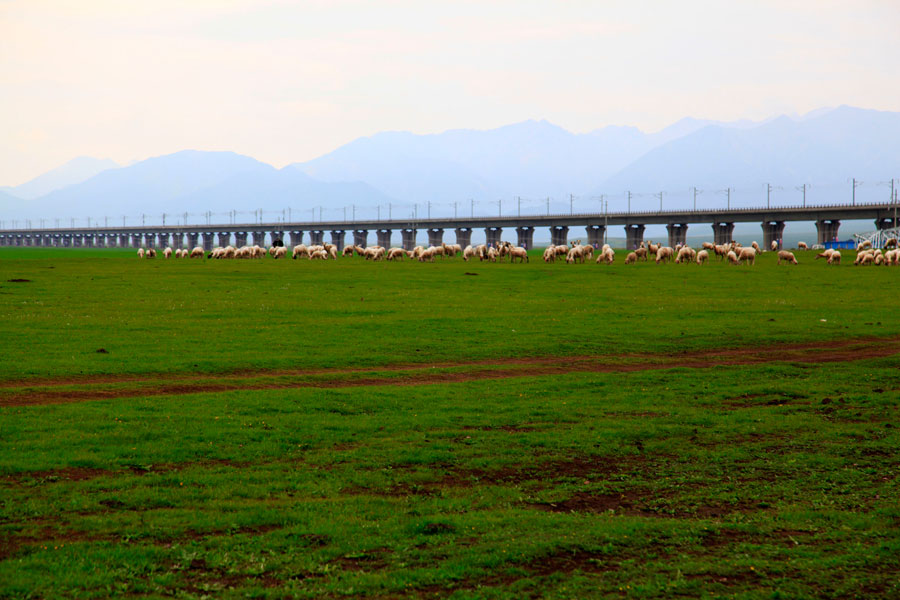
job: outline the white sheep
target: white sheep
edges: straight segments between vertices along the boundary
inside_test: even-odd
[[[166,247],[163,252],[163,254],[164,258],[168,260],[172,256],[172,252],[173,252],[171,247]]]
[[[701,265],[706,262],[707,262],[709,257],[709,253],[707,249],[703,249],[696,253],[696,264]]]
[[[798,243],[798,249],[804,250],[808,250],[808,246],[806,242],[801,241],[799,242]]]
[[[827,264],[840,264],[841,258],[841,253],[835,249],[830,255],[827,260]]]
[[[137,254],[138,258],[143,259],[145,255],[145,251],[142,247],[137,250]]]
[[[739,264],[738,256],[737,255],[734,250],[729,250],[726,255],[726,258],[730,263],[735,265]]]
[[[777,253],[778,258],[777,263],[779,266],[783,260],[791,264],[799,264],[792,252],[782,250]]]
[[[201,246],[197,246],[191,250],[190,254],[190,258],[203,258],[204,254],[204,250]]]
[[[633,252],[629,252],[626,256],[624,263],[627,265],[628,264],[633,264],[637,262],[638,256],[637,254],[634,250]]]
[[[754,265],[757,253],[757,249],[752,247],[750,248],[742,248],[738,254],[738,258],[739,262],[743,263],[745,262]]]

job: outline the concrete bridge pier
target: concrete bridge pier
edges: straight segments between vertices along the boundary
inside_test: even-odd
[[[626,240],[626,249],[633,250],[638,248],[643,241],[645,228],[644,224],[629,224],[625,226]]]
[[[283,245],[285,243],[285,239],[284,232],[280,231],[271,231],[269,233],[270,241],[270,245],[274,245],[276,241],[280,241]]]
[[[235,243],[235,247],[239,248],[247,245],[248,232],[234,232]],[[187,235],[190,237],[190,234]]]
[[[391,244],[391,238],[392,230],[388,229],[377,229],[376,232],[377,241],[377,245],[386,249],[390,248]]]
[[[606,227],[602,225],[588,225],[586,229],[588,244],[596,248],[600,248],[604,242]]]
[[[336,246],[337,250],[339,253],[343,251],[345,243],[345,230],[331,230],[331,240],[332,244]]]
[[[519,246],[527,250],[532,249],[534,245],[533,241],[534,231],[534,227],[528,226],[516,227],[517,237],[517,242]]]
[[[501,241],[502,233],[502,227],[485,227],[486,243],[489,246],[493,246],[497,244]]]
[[[324,230],[312,230],[308,233],[310,233],[310,245],[323,245],[324,234]]]
[[[779,248],[781,247],[781,242],[785,225],[784,221],[765,221],[762,223],[763,235],[763,250],[768,252],[771,248],[771,243],[774,241],[778,242]]]
[[[817,243],[823,245],[827,242],[837,240],[840,221],[838,220],[823,220],[825,219],[816,221],[817,235]]]
[[[875,226],[877,230],[881,230],[890,229],[897,227],[899,219],[895,220],[892,218],[880,218],[875,220]]]
[[[169,244],[170,235],[167,231],[163,233],[158,233],[157,236],[158,242],[157,247],[161,249],[166,248]]]
[[[205,252],[209,252],[212,251],[214,244],[214,232],[203,232],[202,235],[203,240],[202,245]]]
[[[553,226],[550,228],[551,238],[551,243],[554,245],[568,245],[568,226]]]
[[[714,238],[714,244],[719,245],[729,244],[733,239],[734,223],[713,223],[712,226]]]
[[[666,226],[668,234],[668,245],[673,248],[679,244],[684,245],[686,242],[687,224],[675,223],[671,223]]]
[[[303,231],[289,231],[289,245],[292,247],[301,244],[302,242]]]
[[[461,248],[465,249],[465,247],[471,245],[471,240],[472,228],[464,227],[455,229],[456,239],[456,243],[460,245]]]
[[[230,245],[231,232],[219,232],[217,238],[218,236],[218,245],[223,248]]]
[[[199,232],[188,232],[187,235],[188,242],[188,246],[191,251],[199,245]]]
[[[265,248],[265,232],[253,231],[250,234],[250,245],[257,245]]]
[[[363,230],[357,229],[353,231],[354,245],[362,248],[366,248],[367,244],[368,230]]]
[[[408,251],[413,249],[416,245],[416,229],[410,228],[405,228],[401,230],[402,242],[402,248]]]
[[[172,234],[172,249],[180,249],[184,248],[184,234],[181,232],[177,232]]]
[[[427,230],[428,236],[428,242],[430,246],[438,247],[443,244],[443,236],[444,230],[440,228],[430,228]]]

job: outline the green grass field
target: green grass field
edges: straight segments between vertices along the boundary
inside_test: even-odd
[[[592,597],[893,598],[900,596],[900,410],[900,320],[896,315],[900,268],[852,267],[852,254],[837,268],[799,252],[800,266],[779,266],[768,252],[752,267],[638,264],[586,265],[464,263],[460,258],[431,264],[285,261],[139,260],[128,250],[0,249],[0,495],[0,598],[183,598],[588,598]]]

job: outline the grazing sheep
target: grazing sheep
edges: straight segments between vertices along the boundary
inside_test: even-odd
[[[841,255],[839,251],[834,250],[829,257],[826,264],[840,264],[841,259]]]
[[[703,242],[701,246],[703,250],[714,250],[715,245],[713,243],[707,242]]]
[[[172,256],[172,252],[173,252],[171,247],[166,247],[163,252],[164,259],[168,259]]]
[[[633,264],[637,262],[638,256],[636,252],[629,252],[626,256],[624,263],[627,265],[628,264]],[[638,249],[642,249],[644,248],[640,248]]]
[[[150,259],[151,259],[156,257],[156,251],[151,248],[147,249],[147,250],[145,254],[145,258]]]
[[[193,248],[190,253],[190,258],[203,258],[204,254],[204,249],[200,246],[196,246],[198,247]]]
[[[143,259],[145,255],[145,251],[142,247],[137,250],[137,254],[138,258]]]
[[[798,243],[798,249],[804,250],[808,250],[809,249],[807,243],[801,241],[799,242]]]
[[[545,263],[555,262],[556,256],[555,247],[551,247],[544,250],[543,255],[543,259]]]
[[[307,246],[303,244],[298,244],[293,247],[292,252],[292,259],[296,260],[299,257],[308,257]]]
[[[778,258],[777,263],[779,266],[783,260],[791,264],[799,264],[792,252],[782,250],[777,253]]]
[[[348,256],[352,257],[354,252],[354,246],[350,245],[346,246],[345,246],[341,254],[344,257],[348,257]]]
[[[714,245],[714,252],[717,258],[724,260],[729,249],[729,245]]]
[[[650,256],[651,255],[657,255],[659,249],[660,249],[661,245],[659,244],[654,244],[652,241],[648,243],[648,248]]]
[[[583,248],[583,247],[579,245],[577,246],[573,246],[568,252],[566,256],[566,263],[573,264],[577,262],[584,263],[585,258]]]
[[[762,251],[760,247],[756,241],[751,242],[751,248],[755,250],[755,252],[760,253],[761,255]]]
[[[734,250],[729,250],[726,255],[726,259],[732,264],[736,265],[739,264],[738,256],[737,255]]]
[[[898,244],[898,242],[897,238],[891,238],[887,239],[884,244],[884,248],[897,248]]]
[[[309,255],[309,260],[327,260],[329,255],[322,247],[321,249],[317,249],[312,251]]]
[[[836,251],[832,249],[826,249],[826,250],[816,256],[816,260],[822,258],[828,259],[832,256],[831,255]]]
[[[860,250],[871,248],[872,248],[872,242],[868,240],[866,240],[858,245],[857,249]]]
[[[520,262],[529,262],[527,251],[523,248],[515,246],[510,245],[508,250],[510,257],[510,263],[514,262],[517,257]]]
[[[659,264],[662,262],[666,262],[674,257],[674,249],[670,247],[666,246],[658,246],[656,253],[656,263]]]
[[[757,250],[752,247],[750,248],[742,248],[738,254],[738,258],[739,262],[743,263],[745,262],[754,265],[757,253]]]
[[[487,259],[491,262],[496,262],[499,254],[496,248],[492,247],[488,247],[487,252]]]
[[[674,262],[679,264],[686,263],[691,263],[694,261],[696,254],[692,248],[688,246],[682,246],[678,251]]]
[[[609,265],[613,264],[615,258],[615,254],[612,248],[607,247],[606,249],[600,252],[596,260],[597,265],[602,263]]]
[[[648,253],[647,249],[643,245],[634,251],[635,255],[636,253],[637,258],[646,262],[648,259]]]
[[[708,261],[709,253],[707,249],[704,249],[697,252],[696,259],[696,264],[700,265]]]
[[[582,246],[585,259],[589,259],[587,260],[593,259],[594,250],[593,246],[589,244],[589,245]]]
[[[777,240],[773,240],[770,245],[770,248],[773,252],[778,250],[779,246],[778,242]]]
[[[885,263],[885,259],[883,255],[879,253],[875,255],[874,262],[876,266],[880,266],[884,264]]]
[[[387,256],[387,260],[392,261],[397,260],[401,260],[406,257],[406,253],[404,249],[396,247],[389,249]]]
[[[471,245],[467,245],[463,252],[463,260],[467,262],[476,256],[476,251]]]

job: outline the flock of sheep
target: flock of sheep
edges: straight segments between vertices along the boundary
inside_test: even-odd
[[[417,246],[411,250],[395,247],[387,249],[380,246],[346,246],[341,254],[345,257],[360,256],[372,261],[409,259],[432,263],[436,257],[454,257],[461,254],[464,261],[474,260],[496,262],[509,258],[510,262],[528,262],[529,258],[525,249],[504,241],[491,245],[483,244],[462,248],[457,244],[443,244],[429,247]],[[705,264],[709,259],[711,253],[719,259],[734,264],[754,264],[756,257],[762,250],[755,240],[749,248],[733,241],[728,244],[715,244],[704,242],[699,252],[687,245],[665,246],[651,242],[642,242],[636,250],[627,254],[624,264],[633,264],[654,257],[657,264],[669,262]],[[283,246],[263,247],[255,245],[236,248],[232,246],[218,247],[207,253],[199,245],[191,250],[166,248],[162,253],[164,258],[177,258],[260,259],[268,255],[274,259],[287,258],[288,249]],[[615,251],[606,243],[598,251],[591,245],[581,245],[580,240],[566,245],[552,245],[543,252],[543,260],[548,263],[561,259],[570,264],[594,260],[599,264],[612,264],[615,260]],[[890,250],[873,249],[868,241],[861,244],[854,265],[900,265],[900,250],[896,239],[890,239],[884,246]],[[337,259],[338,251],[334,244],[325,243],[313,245],[300,244],[293,247],[291,254],[292,259],[324,260]],[[799,264],[793,252],[779,249],[779,244],[773,240],[770,251],[777,252],[778,263]],[[817,255],[816,259],[823,258],[831,265],[840,264],[841,252],[829,249]],[[138,258],[155,258],[157,253],[153,248],[146,249],[137,250]],[[805,242],[799,242],[798,250],[810,250]]]

